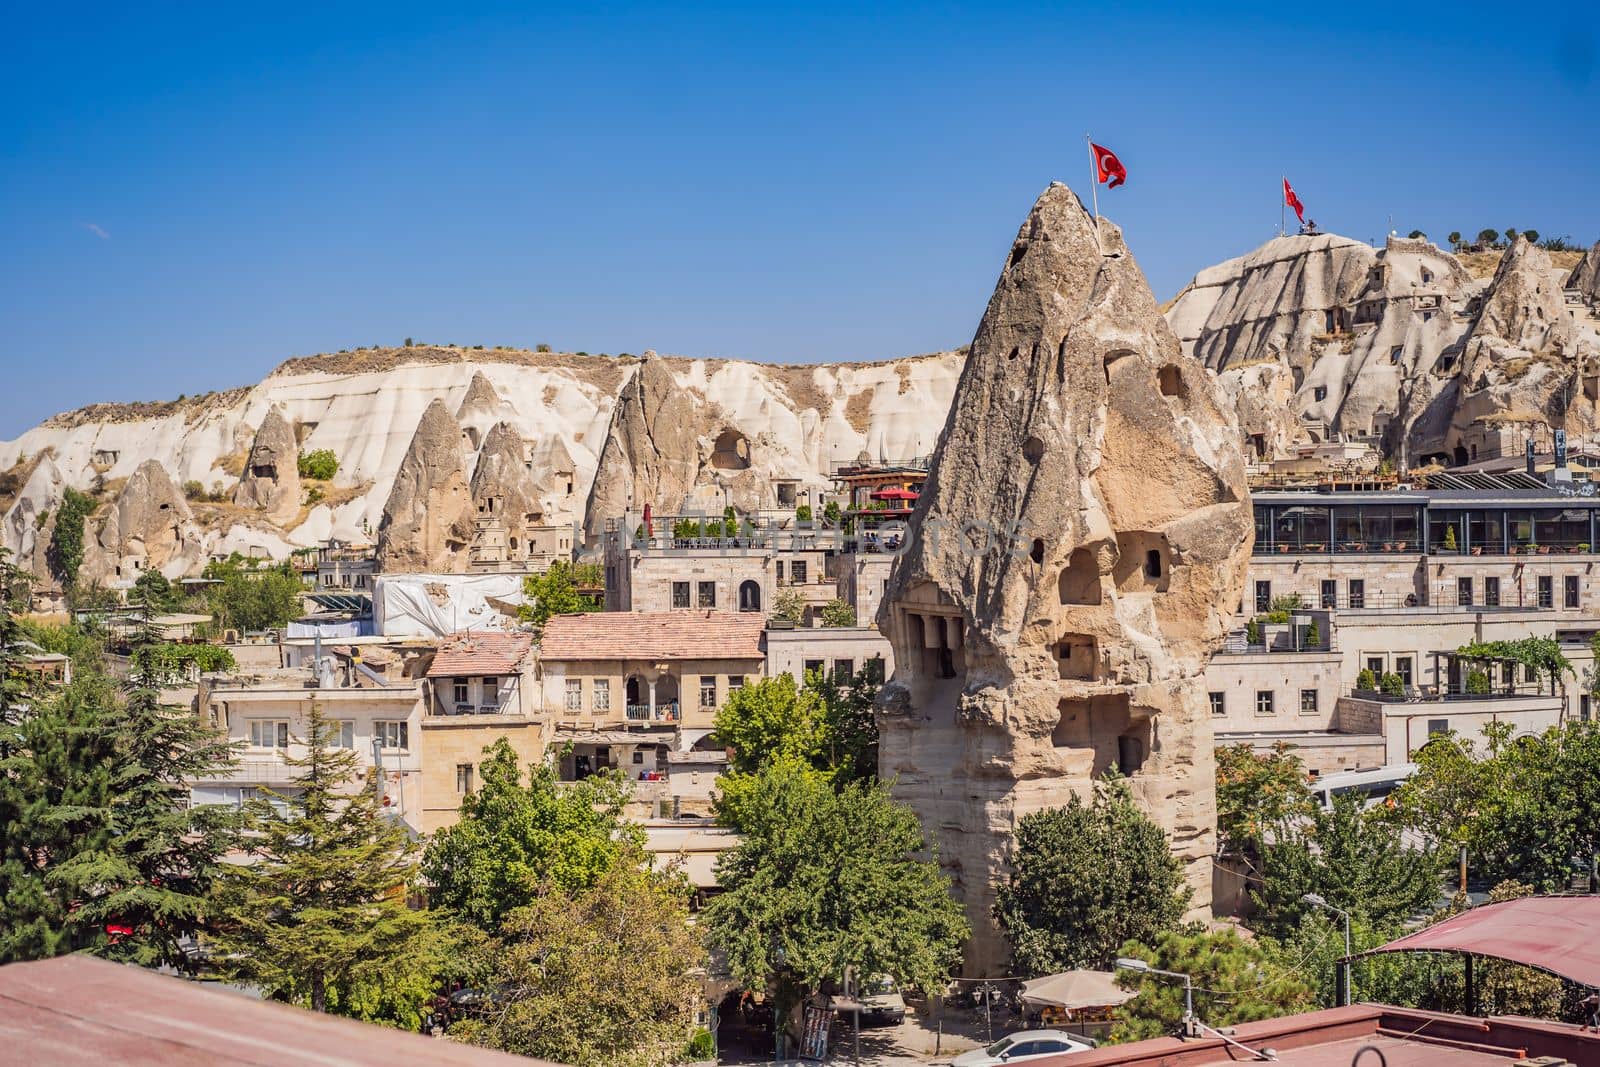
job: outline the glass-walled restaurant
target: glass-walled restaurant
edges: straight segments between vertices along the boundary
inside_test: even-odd
[[[1372,554],[1497,555],[1587,553],[1595,543],[1595,509],[1590,507],[1480,507],[1418,503],[1379,503],[1321,504],[1258,501],[1255,505],[1255,554]]]

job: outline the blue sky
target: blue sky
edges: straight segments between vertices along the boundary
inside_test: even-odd
[[[1287,173],[1324,229],[1380,240],[1391,214],[1399,231],[1529,227],[1591,243],[1600,237],[1600,22],[1594,4],[1338,5],[826,5],[466,5],[344,4],[300,12],[226,5],[8,5],[0,49],[0,438],[55,412],[95,401],[163,398],[253,382],[284,357],[415,337],[419,340],[804,361],[889,357],[956,345],[969,340],[1014,232],[1040,188],[1057,178],[1086,194],[1085,130],[1120,153],[1131,180],[1101,199],[1164,299],[1201,267],[1247,250],[1276,232],[1278,175]]]

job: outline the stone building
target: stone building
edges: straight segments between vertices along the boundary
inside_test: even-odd
[[[1211,377],[1180,349],[1115,225],[1093,219],[1070,189],[1056,183],[1040,196],[1018,234],[976,336],[878,620],[894,647],[896,671],[880,700],[880,772],[915,809],[937,844],[975,932],[964,959],[969,975],[1004,974],[1006,950],[991,911],[1019,819],[1087,791],[1112,766],[1129,776],[1136,799],[1171,836],[1202,911],[1209,906],[1215,823],[1212,735],[1201,672],[1239,598],[1251,529],[1238,430]]]

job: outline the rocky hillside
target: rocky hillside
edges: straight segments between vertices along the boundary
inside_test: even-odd
[[[515,350],[419,347],[367,350],[286,361],[257,386],[168,403],[97,406],[54,417],[0,448],[0,541],[42,576],[53,519],[68,486],[95,494],[100,504],[90,520],[83,572],[92,580],[130,581],[140,566],[157,566],[170,576],[192,570],[213,553],[237,550],[276,557],[331,536],[381,542],[387,556],[410,567],[448,568],[460,562],[459,536],[480,498],[493,494],[550,523],[584,521],[593,492],[599,516],[650,500],[662,511],[696,503],[721,511],[724,487],[742,509],[776,506],[770,475],[798,480],[802,487],[823,488],[834,465],[860,458],[905,459],[931,452],[961,369],[961,353],[948,352],[876,363],[793,366],[669,357],[617,358]],[[294,467],[298,452],[332,451],[339,471],[326,485],[300,479]]]
[[[1596,426],[1595,360],[1600,354],[1600,302],[1596,291],[1600,244],[1574,265],[1553,262],[1551,255],[1520,238],[1502,253],[1490,278],[1475,277],[1456,257],[1423,240],[1391,238],[1382,249],[1336,235],[1280,237],[1243,256],[1202,271],[1174,300],[1167,315],[1185,350],[1221,374],[1257,454],[1269,458],[1295,443],[1341,437],[1372,440],[1391,458],[1411,462],[1459,463],[1521,449],[1521,426],[1536,422],[1583,432]]]

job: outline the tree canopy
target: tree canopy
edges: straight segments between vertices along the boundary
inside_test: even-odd
[[[1311,1008],[1314,992],[1296,972],[1274,961],[1264,946],[1242,939],[1236,930],[1224,929],[1210,932],[1172,929],[1158,934],[1150,945],[1132,941],[1122,947],[1118,955],[1143,960],[1157,968],[1191,976],[1194,987],[1195,1014],[1212,1028],[1286,1015]],[[1112,1034],[1115,1041],[1132,1041],[1176,1033],[1184,1012],[1184,983],[1161,975],[1141,974],[1124,970],[1118,974],[1125,987],[1138,990],[1138,995],[1119,1009],[1119,1019]]]
[[[1127,781],[1114,777],[1096,784],[1090,803],[1074,793],[1066,806],[1032,813],[1018,823],[1009,879],[999,888],[994,913],[1013,948],[1012,971],[1026,978],[1070,969],[1108,967],[1126,940],[1151,941],[1180,922],[1191,894],[1164,832],[1136,806]]]
[[[566,560],[556,559],[544,574],[525,576],[523,585],[526,602],[520,612],[521,619],[531,624],[536,633],[541,633],[549,618],[555,615],[600,611],[602,607],[593,597],[579,592],[579,572]]]
[[[956,962],[969,927],[913,811],[894,802],[877,782],[853,782],[836,791],[828,780],[791,756],[763,764],[740,810],[741,843],[724,855],[716,870],[724,892],[711,900],[700,916],[711,943],[725,953],[732,974],[748,988],[772,992],[783,1011],[851,965],[858,974],[891,974],[904,984],[931,991]]]
[[[1256,856],[1267,831],[1288,819],[1308,815],[1314,807],[1303,762],[1282,742],[1268,754],[1256,754],[1248,743],[1218,747],[1216,781],[1218,831],[1223,851],[1238,855]]]
[[[479,766],[481,786],[463,800],[458,822],[433,834],[420,865],[435,907],[492,934],[513,910],[532,904],[548,886],[571,892],[592,886],[633,847],[642,845],[642,831],[621,818],[629,787],[620,778],[601,774],[558,788],[553,767],[543,764],[532,766],[524,784],[516,754],[503,737],[490,746]]]
[[[214,956],[225,975],[261,986],[269,995],[316,1010],[418,1026],[445,948],[429,913],[409,908],[405,892],[415,872],[408,830],[402,821],[387,816],[372,788],[354,788],[357,759],[354,750],[334,747],[336,726],[313,701],[308,719],[305,756],[285,758],[298,771],[289,790],[267,792],[248,806],[247,862],[228,863],[219,876],[215,904],[223,920],[213,939]]]

